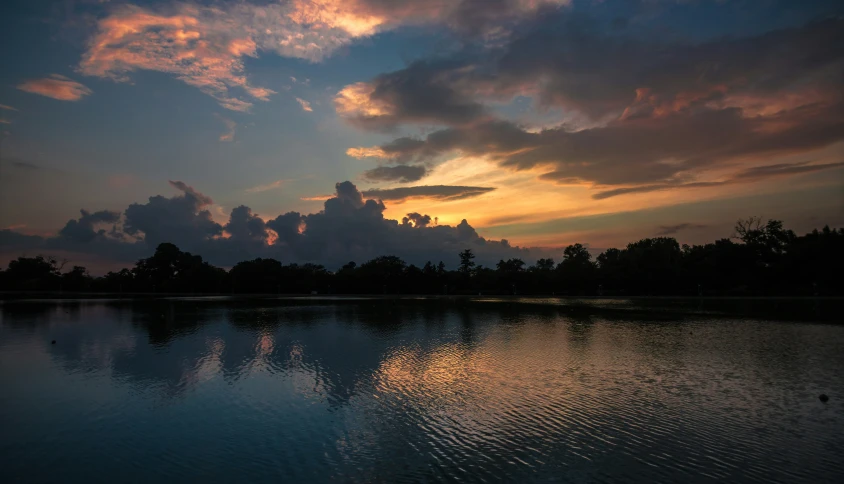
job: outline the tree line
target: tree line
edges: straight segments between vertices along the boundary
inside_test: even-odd
[[[360,264],[349,262],[333,273],[318,264],[284,264],[278,260],[261,258],[238,263],[228,271],[210,264],[200,256],[185,252],[169,242],[160,244],[152,256],[138,261],[134,267],[93,278],[84,267],[76,266],[64,271],[65,263],[49,256],[21,257],[11,261],[6,270],[0,270],[0,289],[7,291],[48,291],[126,293],[279,294],[500,294],[598,296],[670,295],[683,296],[712,295],[844,295],[844,229],[825,228],[800,236],[783,227],[782,221],[751,218],[737,221],[734,236],[703,245],[681,245],[671,237],[646,238],[629,244],[624,249],[610,248],[595,257],[581,244],[570,245],[563,250],[560,262],[550,258],[539,259],[531,265],[520,259],[500,260],[494,268],[477,265],[471,247],[461,251],[459,267],[448,270],[443,262],[430,261],[420,268],[392,255],[381,256]]]

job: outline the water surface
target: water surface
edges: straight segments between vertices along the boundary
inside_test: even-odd
[[[247,301],[170,299],[146,301],[97,301],[7,302],[0,305],[0,474],[1,482],[280,482],[416,482],[420,481],[519,482],[844,482],[844,371],[844,326],[821,321],[810,314],[788,320],[701,310],[686,315],[674,308],[631,310],[629,301],[597,301],[585,306],[556,301],[470,300],[271,300]],[[830,394],[830,402],[819,402],[819,393]]]

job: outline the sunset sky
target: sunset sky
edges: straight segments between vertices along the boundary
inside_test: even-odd
[[[159,242],[171,241],[224,267],[253,256],[323,263],[331,269],[347,261],[394,253],[418,265],[431,258],[455,266],[460,248],[474,248],[483,264],[518,255],[531,264],[539,256],[561,257],[559,248],[578,241],[596,252],[646,237],[671,235],[681,243],[702,243],[729,236],[735,219],[752,215],[781,219],[798,233],[824,226],[844,227],[844,3],[839,1],[745,0],[286,0],[151,2],[110,0],[6,0],[0,8],[0,264],[20,254],[54,253],[99,272],[148,256]]]

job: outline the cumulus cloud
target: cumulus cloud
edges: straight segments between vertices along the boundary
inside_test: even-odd
[[[416,227],[425,227],[430,224],[432,219],[430,215],[424,214],[424,215],[417,212],[413,212],[406,215],[402,220],[402,225],[406,225],[410,224]]]
[[[191,246],[200,241],[222,235],[223,227],[212,219],[210,211],[205,208],[214,203],[212,199],[180,181],[170,181],[171,186],[183,192],[183,194],[168,198],[159,195],[151,197],[146,204],[132,204],[125,210],[123,230],[129,235],[141,238],[149,244],[155,246],[163,242],[171,242],[181,246]]]
[[[83,209],[80,218],[73,220],[69,220],[65,226],[59,232],[59,236],[80,242],[88,242],[98,237],[106,237],[107,231],[104,229],[95,230],[98,225],[103,224],[116,224],[120,218],[120,212],[104,210],[91,213]]]
[[[402,183],[406,183],[420,180],[426,175],[427,171],[426,167],[419,165],[400,165],[391,167],[385,166],[378,167],[365,171],[362,176],[365,180],[373,182],[384,181],[392,181]]]
[[[24,81],[16,87],[23,91],[44,96],[63,101],[77,101],[85,96],[89,95],[93,92],[82,84],[74,81],[64,76],[53,74],[46,78],[30,80]]]
[[[458,226],[431,225],[432,215],[412,212],[400,221],[384,218],[385,206],[382,199],[377,200],[360,191],[350,182],[336,183],[334,195],[325,201],[322,211],[310,214],[290,212],[266,220],[246,206],[238,206],[231,211],[228,222],[222,226],[213,221],[207,208],[212,202],[211,198],[182,182],[175,181],[170,184],[183,193],[172,197],[152,196],[146,203],[130,205],[122,215],[109,211],[91,212],[83,211],[80,218],[69,221],[58,237],[28,236],[9,229],[0,230],[0,248],[17,250],[44,249],[88,253],[129,262],[152,252],[159,243],[172,242],[184,250],[199,254],[214,263],[224,266],[255,257],[272,257],[285,262],[314,262],[324,264],[333,269],[351,260],[362,262],[378,256],[392,254],[419,265],[429,260],[436,262],[442,260],[456,266],[458,252],[467,248],[474,249],[480,263],[493,264],[501,258],[520,257],[529,260],[547,255],[543,250],[514,247],[505,241],[483,239],[465,219]],[[471,187],[457,187],[463,189],[463,195],[455,192],[438,194],[442,196],[470,196]],[[429,192],[443,192],[443,187],[411,187]],[[110,231],[96,228],[102,224],[113,224]]]

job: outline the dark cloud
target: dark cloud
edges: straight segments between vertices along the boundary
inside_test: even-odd
[[[670,188],[683,184],[701,170],[726,161],[754,156],[774,156],[822,148],[844,140],[844,104],[804,106],[770,115],[748,117],[738,108],[713,109],[702,108],[692,113],[677,113],[662,117],[619,119],[601,127],[571,131],[565,126],[533,132],[507,121],[490,121],[469,126],[448,128],[431,133],[420,143],[406,143],[407,151],[401,156],[431,159],[449,153],[486,157],[512,169],[520,170],[550,167],[540,178],[560,184],[637,185],[635,189],[619,189],[621,193]],[[706,186],[692,182],[689,187]]]
[[[453,186],[437,185],[425,186],[403,187],[388,189],[375,189],[362,192],[368,197],[376,198],[385,201],[401,201],[416,198],[425,198],[437,200],[456,200],[476,197],[495,190],[496,188],[490,187]]]
[[[598,192],[592,195],[593,199],[599,200],[632,193],[642,193],[674,189],[705,188],[744,182],[751,182],[774,177],[796,175],[844,167],[844,162],[819,164],[810,165],[805,162],[798,163],[788,163],[754,167],[739,172],[724,180],[707,182],[671,183],[645,185],[607,190]]]
[[[26,170],[39,170],[43,168],[36,164],[28,162],[22,161],[11,161],[11,164],[14,168]]]
[[[662,236],[666,236],[675,234],[681,231],[693,229],[700,229],[707,228],[707,225],[690,223],[681,223],[674,225],[662,225],[658,227],[657,235]]]
[[[24,250],[34,250],[44,246],[44,238],[40,236],[30,235],[24,234],[11,229],[0,229],[0,247],[5,249]]]
[[[59,232],[59,236],[80,242],[88,242],[98,237],[106,237],[108,233],[105,229],[95,230],[96,226],[102,224],[116,224],[120,218],[120,213],[106,210],[91,213],[83,209],[81,211],[81,217],[75,220],[69,220],[65,226]]]
[[[407,216],[402,218],[402,224],[405,225],[411,224],[415,227],[425,227],[430,224],[432,219],[430,215],[423,215],[417,212],[407,213]]]
[[[281,246],[291,246],[295,243],[303,228],[304,218],[299,212],[289,212],[279,216],[272,220],[266,222],[267,227],[275,232],[277,236],[276,245]]]
[[[441,124],[460,127],[490,115],[483,103],[492,100],[507,101],[517,95],[530,96],[541,106],[559,106],[569,111],[577,111],[597,120],[610,116],[646,116],[691,110],[705,104],[751,107],[787,102],[810,101],[810,96],[840,102],[844,56],[844,18],[829,18],[797,28],[784,29],[744,38],[724,38],[696,43],[604,33],[590,18],[568,14],[564,16],[551,16],[523,28],[500,49],[462,51],[446,59],[416,61],[404,69],[380,75],[368,83],[358,84],[356,105],[360,107],[378,106],[378,110],[348,111],[348,119],[362,127],[377,129],[391,128],[404,123]]]
[[[462,125],[489,116],[487,109],[479,102],[461,92],[456,86],[464,76],[465,66],[459,61],[416,61],[405,69],[380,75],[368,83],[360,83],[345,87],[335,99],[335,109],[353,124],[362,128],[379,131],[390,131],[404,123]]]
[[[172,242],[184,250],[201,255],[214,264],[229,266],[243,260],[259,257],[271,257],[286,262],[316,262],[333,269],[351,260],[361,262],[382,255],[396,255],[418,265],[430,260],[455,266],[458,252],[466,248],[474,249],[481,263],[493,264],[502,258],[521,257],[528,261],[548,255],[544,250],[513,247],[506,241],[492,241],[479,236],[466,220],[455,226],[430,224],[433,218],[429,214],[409,213],[401,222],[384,218],[385,205],[381,199],[375,201],[370,193],[361,193],[353,183],[347,181],[336,184],[334,196],[325,201],[323,211],[305,215],[292,211],[267,221],[245,206],[239,206],[232,210],[228,221],[224,226],[213,222],[207,209],[211,198],[180,182],[171,183],[184,193],[173,197],[153,196],[144,204],[131,204],[124,213],[122,227],[93,233],[96,223],[114,223],[118,212],[83,212],[81,218],[68,222],[61,236],[47,238],[22,234],[9,230],[0,230],[0,250],[17,250],[40,249],[89,254],[130,263],[151,253],[160,242]],[[375,191],[390,200],[421,196],[443,199],[458,199],[489,192],[493,188],[424,186]]]
[[[168,198],[159,195],[150,198],[146,204],[132,204],[125,210],[124,231],[131,236],[142,236],[147,243],[154,245],[164,242],[171,242],[187,250],[193,249],[194,244],[213,237],[222,235],[223,227],[212,220],[211,213],[205,208],[213,203],[212,199],[179,181],[169,183],[184,194]]]
[[[569,0],[436,0],[430,1],[408,0],[346,0],[353,8],[356,14],[361,16],[365,14],[399,20],[404,23],[411,24],[433,23],[444,24],[460,35],[466,37],[484,37],[507,28],[520,20],[553,11],[562,6],[569,4]]]
[[[829,163],[821,164],[809,164],[809,162],[800,162],[798,163],[787,163],[763,166],[755,167],[744,170],[734,175],[734,179],[751,179],[764,178],[782,175],[790,175],[808,173],[829,169],[844,167],[844,162]]]
[[[696,101],[726,94],[773,94],[800,81],[833,90],[840,84],[844,51],[844,18],[833,18],[811,23],[802,27],[775,31],[752,37],[719,39],[702,43],[672,42],[639,39],[634,37],[603,34],[590,23],[571,17],[562,28],[557,21],[551,20],[513,41],[496,61],[496,76],[490,88],[500,92],[516,92],[530,86],[537,88],[541,103],[565,106],[597,117],[623,110],[632,100],[637,89],[646,89],[669,109],[688,107]]]
[[[718,186],[725,184],[726,182],[719,181],[715,182],[703,182],[681,183],[672,183],[649,185],[645,185],[633,187],[620,188],[598,192],[592,195],[593,199],[598,200],[605,199],[617,196],[636,193],[643,193],[673,189],[692,188],[704,188]]]
[[[231,211],[229,222],[223,227],[233,240],[252,241],[262,242],[267,239],[266,224],[257,214],[253,214],[251,208],[241,205]]]
[[[374,182],[383,181],[393,181],[403,183],[418,181],[426,175],[427,171],[426,166],[414,165],[398,165],[393,167],[385,166],[381,166],[365,171],[362,176],[365,180]]]

